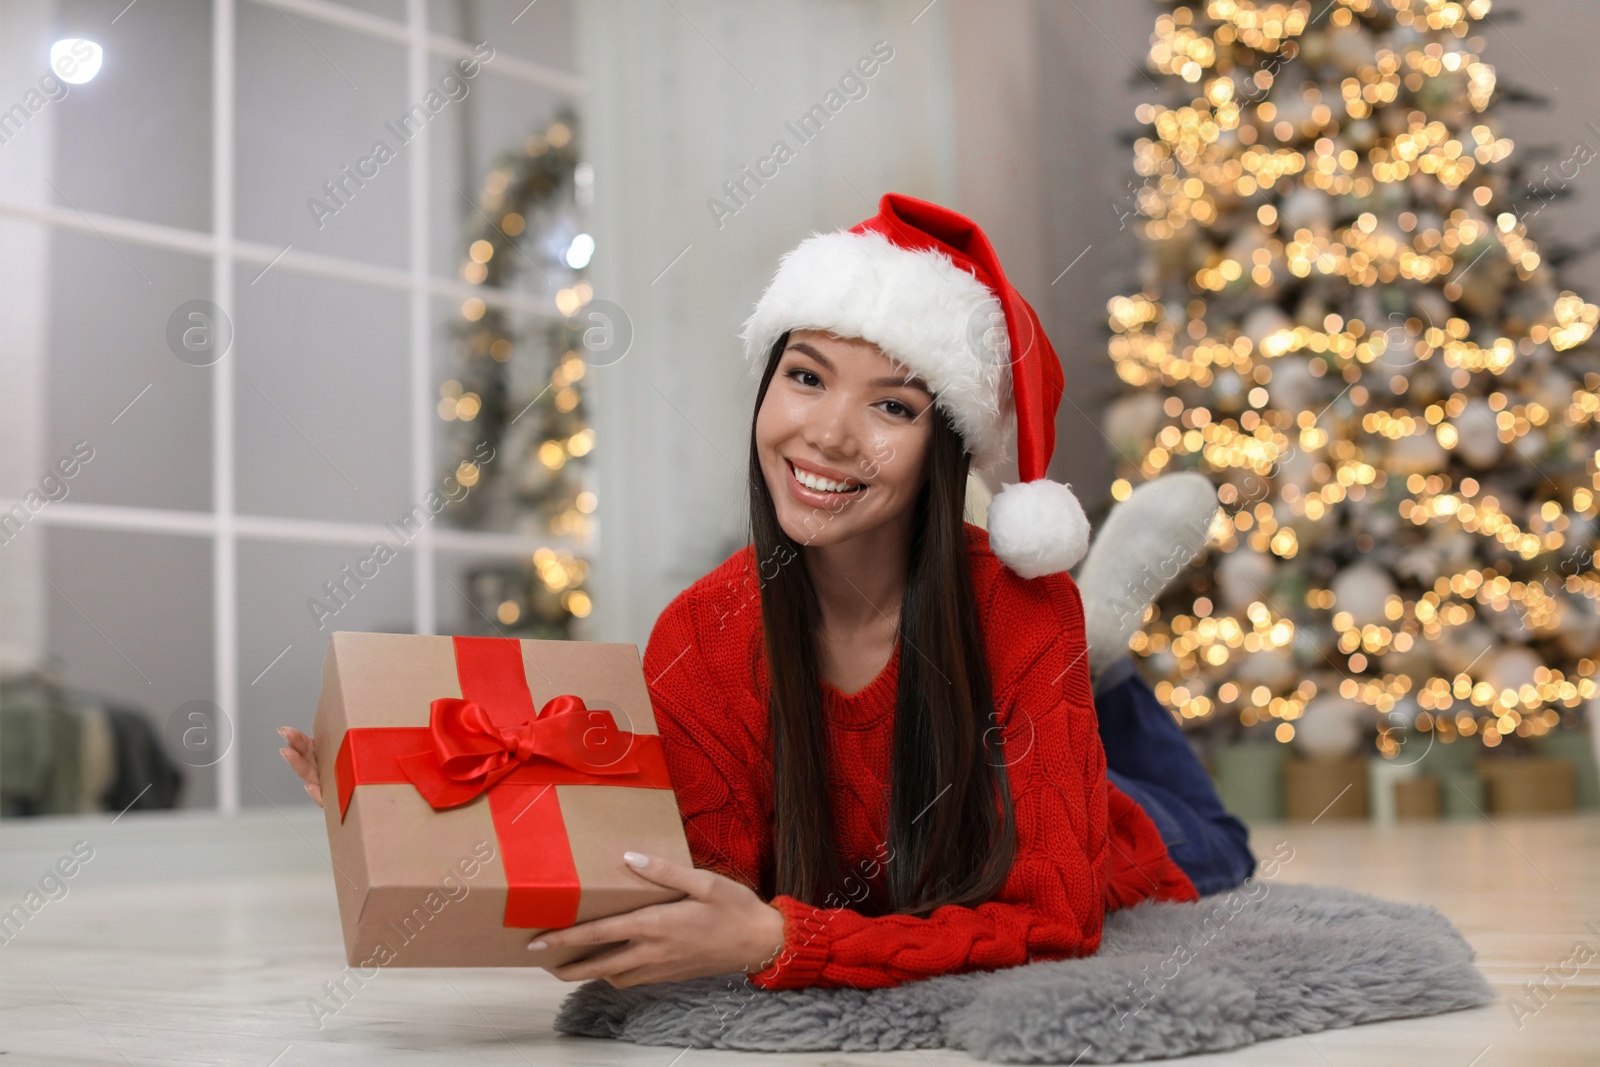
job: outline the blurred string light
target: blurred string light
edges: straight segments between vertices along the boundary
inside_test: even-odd
[[[548,256],[546,242],[564,227],[573,208],[591,202],[593,170],[577,159],[576,115],[566,108],[540,132],[500,158],[486,176],[460,268],[461,280],[485,292],[465,298],[459,306],[458,372],[440,385],[437,409],[459,451],[451,473],[474,491],[453,505],[458,523],[480,527],[489,522],[497,500],[511,499],[516,532],[580,541],[591,538],[599,499],[583,482],[581,460],[595,448],[595,430],[588,425],[581,392],[586,369],[578,328],[571,318],[593,299],[592,286],[579,279],[550,295],[555,315],[527,327],[515,322],[510,308],[493,298],[495,291],[512,288],[531,257]],[[552,639],[572,637],[571,621],[588,616],[593,606],[585,589],[589,564],[568,551],[544,545],[523,560],[475,567],[467,574],[467,586],[479,609],[507,634]],[[558,245],[560,265],[577,272],[587,267],[594,251],[593,238],[582,232]],[[484,440],[495,445],[495,459],[483,464],[466,457]]]
[[[1130,209],[1148,249],[1140,291],[1109,301],[1110,353],[1118,378],[1153,401],[1116,406],[1107,431],[1137,462],[1120,471],[1111,496],[1125,500],[1135,484],[1180,469],[1212,474],[1223,505],[1209,535],[1211,563],[1237,551],[1258,554],[1272,579],[1247,605],[1221,602],[1219,564],[1153,605],[1130,647],[1156,665],[1157,693],[1186,719],[1232,721],[1285,742],[1319,690],[1387,715],[1404,707],[1414,729],[1493,745],[1575,723],[1577,709],[1597,697],[1600,522],[1600,370],[1591,347],[1600,307],[1560,287],[1525,222],[1546,195],[1523,180],[1492,114],[1495,69],[1481,59],[1489,0],[1211,0],[1168,4],[1151,35],[1150,68],[1169,77],[1169,98],[1139,105]],[[1333,592],[1346,568],[1402,543],[1410,553],[1377,617],[1357,617]],[[1467,632],[1496,642],[1475,660],[1452,645]]]

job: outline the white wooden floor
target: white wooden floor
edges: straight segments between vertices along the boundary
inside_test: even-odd
[[[0,907],[8,909],[77,841],[87,841],[95,854],[0,952],[0,1064],[445,1064],[504,1065],[587,1064],[947,1064],[972,1062],[963,1054],[940,1051],[883,1054],[767,1056],[647,1047],[554,1034],[551,1025],[561,999],[574,988],[540,970],[382,971],[320,1030],[306,1004],[345,967],[319,812],[249,814],[231,823],[209,816],[154,815],[13,822],[0,827]],[[1295,851],[1278,880],[1341,885],[1441,908],[1477,949],[1482,970],[1502,994],[1495,1004],[1466,1012],[1324,1032],[1261,1044],[1234,1053],[1178,1060],[1193,1067],[1212,1064],[1413,1065],[1472,1067],[1600,1063],[1600,815],[1378,826],[1329,823],[1262,825],[1254,831],[1258,855],[1286,840]],[[1508,1001],[1548,966],[1559,971],[1581,941],[1591,949],[1589,963],[1518,1027]]]

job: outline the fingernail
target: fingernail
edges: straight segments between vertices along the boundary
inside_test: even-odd
[[[636,852],[628,851],[624,851],[624,857],[625,861],[633,866],[641,868],[646,866],[649,861],[647,856]]]
[[[277,728],[275,732],[282,736],[286,737],[287,735],[286,728],[282,727]]]
[[[547,942],[543,940],[536,940],[527,946],[529,950],[537,951],[545,949],[549,947]]]

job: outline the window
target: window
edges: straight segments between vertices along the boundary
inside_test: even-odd
[[[487,224],[485,178],[579,103],[569,4],[474,0],[219,0],[165,4],[0,0],[10,33],[0,47],[10,120],[0,119],[0,279],[11,295],[0,333],[0,387],[6,409],[0,447],[0,646],[11,669],[42,662],[85,700],[142,709],[186,763],[182,806],[234,811],[302,795],[278,754],[277,725],[310,722],[328,633],[336,629],[466,633],[496,624],[474,583],[539,551],[587,552],[589,533],[555,536],[514,509],[486,509],[470,528],[420,521],[403,537],[404,518],[438,489],[461,442],[440,415],[454,381],[464,307],[478,299],[519,333],[563,322],[558,297],[572,277],[536,266],[560,260],[561,246],[517,249],[527,266],[497,289],[464,278],[471,233]],[[91,39],[104,48],[101,73],[79,86],[48,80],[51,43]],[[573,234],[528,223],[528,236],[561,243]],[[401,546],[390,561],[372,560],[377,543]]]

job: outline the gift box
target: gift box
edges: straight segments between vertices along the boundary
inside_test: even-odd
[[[1422,820],[1439,818],[1441,811],[1441,795],[1439,779],[1429,776],[1418,776],[1394,782],[1394,800],[1396,819],[1401,820]]]
[[[1363,819],[1367,817],[1367,771],[1361,756],[1341,757],[1320,756],[1306,758],[1292,757],[1284,763],[1285,819],[1292,821]]]
[[[1527,757],[1523,758],[1479,758],[1478,768],[1487,783],[1489,810],[1497,814],[1514,814],[1569,811],[1575,807],[1575,794],[1573,768],[1569,760],[1549,757]]]
[[[455,967],[550,966],[592,954],[610,946],[568,946],[530,952],[537,933],[684,897],[645,878],[623,861],[623,851],[634,850],[692,866],[636,646],[614,643],[337,632],[329,640],[313,735],[347,960],[353,966]]]
[[[1289,746],[1276,742],[1246,741],[1219,746],[1215,759],[1217,792],[1226,810],[1246,822],[1282,820],[1284,814],[1284,764],[1289,754]]]

